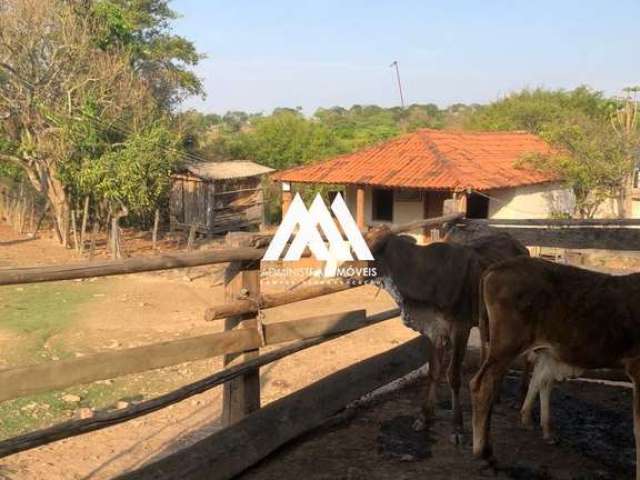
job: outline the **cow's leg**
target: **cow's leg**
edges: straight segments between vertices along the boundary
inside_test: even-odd
[[[553,388],[554,380],[548,377],[543,379],[540,389],[540,422],[543,433],[543,439],[550,444],[557,444],[557,439],[553,434],[550,409],[550,402],[551,392]]]
[[[451,392],[452,418],[452,432],[451,439],[454,444],[462,444],[463,434],[463,417],[460,399],[460,389],[463,363],[466,351],[471,327],[467,324],[454,323],[452,329],[451,335],[452,339],[452,351],[451,358],[448,370],[448,381]]]
[[[442,338],[438,337],[432,339],[425,335],[425,339],[429,342],[429,353],[430,351],[429,366],[425,384],[424,399],[420,414],[412,426],[415,431],[420,431],[424,430],[427,424],[435,416],[435,409],[437,402],[437,387],[441,373],[441,367],[445,348],[444,347],[445,343]]]
[[[540,392],[541,385],[538,364],[536,363],[529,383],[527,392],[520,411],[522,425],[528,428],[533,428],[532,410],[534,403]]]
[[[633,405],[634,427],[635,444],[636,454],[636,480],[640,480],[640,357],[626,362],[626,371],[633,383]]]
[[[489,440],[490,420],[493,404],[502,382],[503,377],[512,361],[518,355],[494,355],[490,352],[487,359],[470,383],[472,401],[473,452],[476,457],[487,459],[492,456],[492,448]]]

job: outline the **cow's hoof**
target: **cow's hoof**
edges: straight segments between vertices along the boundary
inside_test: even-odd
[[[464,441],[464,434],[461,432],[452,432],[449,436],[449,441],[453,444],[459,446],[463,445]]]
[[[473,451],[473,455],[476,459],[481,460],[485,460],[488,462],[496,462],[493,458],[493,449],[491,445],[486,445],[478,449],[474,445]]]
[[[493,456],[487,458],[483,458],[478,460],[478,473],[483,477],[488,474],[492,476],[497,476],[499,471],[497,462]]]
[[[556,445],[560,443],[560,439],[556,435],[550,434],[551,435],[547,435],[543,436],[543,440],[546,444],[551,445]]]

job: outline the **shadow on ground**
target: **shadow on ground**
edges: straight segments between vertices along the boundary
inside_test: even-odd
[[[465,444],[459,447],[449,443],[449,415],[445,389],[440,390],[442,408],[427,432],[415,433],[410,426],[420,404],[420,386],[414,386],[379,399],[375,405],[361,411],[348,423],[319,430],[284,448],[242,475],[243,480],[259,480],[277,478],[333,479],[402,479],[427,478],[434,480],[498,478],[524,480],[608,480],[633,478],[635,457],[632,427],[631,390],[623,387],[581,382],[569,382],[561,385],[555,390],[552,401],[553,416],[560,443],[554,446],[543,443],[539,429],[531,431],[520,427],[518,411],[513,406],[517,401],[520,379],[508,376],[503,387],[502,402],[495,407],[492,428],[497,466],[496,472],[472,458],[469,433]],[[466,390],[465,425],[470,429],[470,407]]]

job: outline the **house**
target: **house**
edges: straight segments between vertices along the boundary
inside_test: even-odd
[[[468,218],[544,218],[573,211],[573,197],[559,179],[550,174],[519,166],[525,154],[548,153],[551,149],[542,139],[532,134],[521,132],[475,132],[423,129],[352,154],[343,155],[330,160],[277,172],[272,178],[282,183],[282,205],[285,210],[297,184],[328,184],[343,192],[348,205],[361,230],[381,223],[400,224],[423,218],[437,217],[443,214],[445,200],[454,199],[457,211],[464,212]]]
[[[262,176],[274,170],[250,161],[238,160],[240,161],[202,162],[188,164],[171,176],[170,209],[170,224],[172,230],[189,229],[193,225],[199,233],[212,234],[258,226],[263,222],[263,193],[261,185]]]

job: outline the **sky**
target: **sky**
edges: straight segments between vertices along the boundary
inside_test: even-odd
[[[233,110],[270,113],[276,107],[301,107],[309,115],[319,107],[344,106],[357,104],[400,105],[400,100],[394,71],[389,64],[397,60],[407,103],[435,103],[442,107],[455,103],[487,103],[518,89],[541,87],[571,89],[583,83],[614,96],[625,86],[640,85],[640,0],[537,0],[533,1],[505,0],[395,0],[269,0],[173,0],[170,6],[182,16],[174,24],[174,32],[192,40],[199,51],[207,56],[196,68],[196,74],[203,80],[207,95],[205,99],[189,98],[183,107],[218,113]]]

